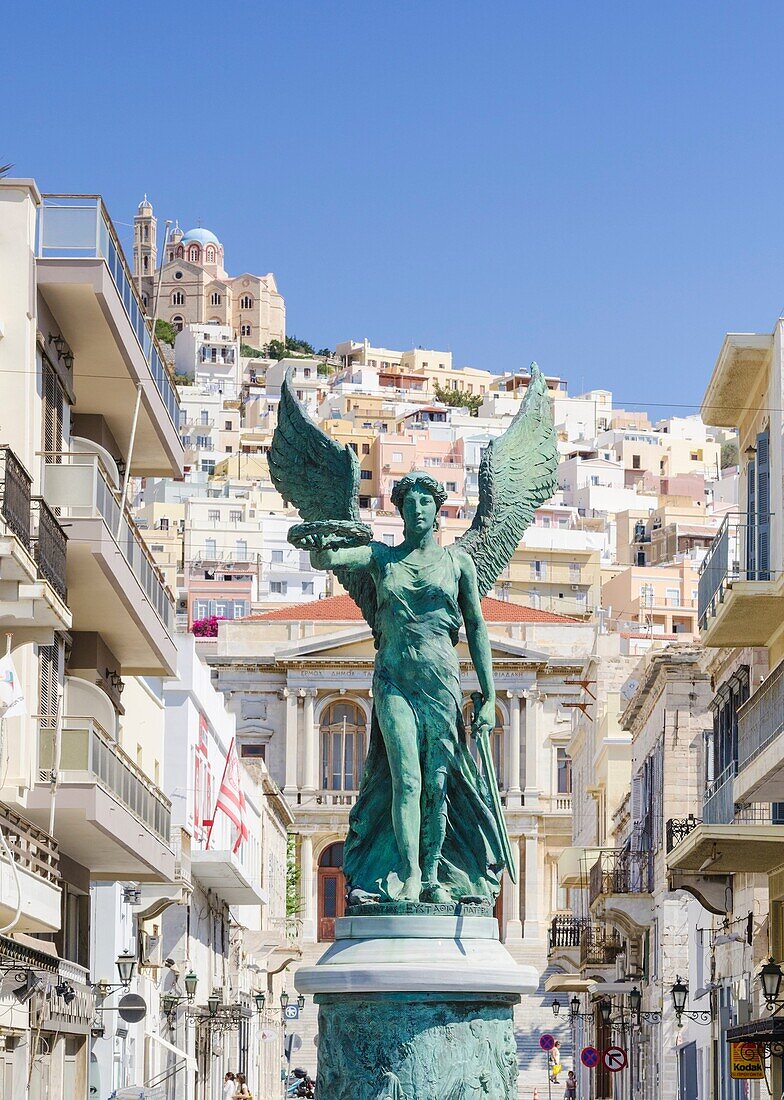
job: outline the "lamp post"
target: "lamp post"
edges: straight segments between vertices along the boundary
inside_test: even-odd
[[[774,1012],[782,1007],[784,1003],[779,998],[782,982],[784,975],[780,966],[771,956],[761,969],[758,976],[761,983],[764,997],[768,1011]]]
[[[688,986],[680,976],[676,974],[676,980],[670,989],[676,1021],[676,1027],[681,1028],[683,1021],[683,1017],[700,1024],[711,1024],[711,1012],[703,1010],[686,1010],[688,995]]]
[[[116,964],[121,983],[123,987],[128,988],[133,978],[137,963],[136,956],[128,950],[117,957]]]

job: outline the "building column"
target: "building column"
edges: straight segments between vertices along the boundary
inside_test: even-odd
[[[300,851],[300,886],[303,903],[303,941],[308,942],[316,942],[316,911],[317,907],[316,890],[316,878],[313,865],[313,847],[311,835],[302,833]]]
[[[510,714],[508,753],[507,807],[520,806],[522,799],[520,782],[521,726],[521,693],[509,691],[507,695]]]
[[[543,909],[543,886],[540,873],[539,846],[539,838],[537,833],[525,835],[525,896],[526,900],[525,919],[523,929],[523,935],[526,940],[542,940],[544,936],[542,915]]]
[[[505,941],[522,939],[523,929],[521,918],[520,894],[522,885],[520,841],[520,837],[510,837],[510,844],[515,861],[518,881],[514,884],[508,874],[504,876],[505,887],[504,904],[504,910],[506,915],[505,928]]]
[[[316,691],[312,689],[306,689],[301,693],[304,697],[304,725],[303,729],[304,747],[304,766],[303,791],[312,795],[318,788],[318,776],[315,727],[314,722],[314,710]]]
[[[525,786],[523,794],[523,800],[526,808],[538,806],[540,795],[539,770],[539,757],[541,750],[540,742],[543,736],[542,717],[544,695],[535,689],[523,693],[526,701],[525,716]]]
[[[298,736],[298,701],[296,692],[290,689],[284,689],[283,694],[286,701],[285,748],[285,777],[284,794],[292,796],[297,794],[297,758]]]

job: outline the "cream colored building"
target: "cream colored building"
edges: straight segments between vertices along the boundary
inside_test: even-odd
[[[685,634],[695,638],[697,634],[697,608],[698,574],[695,564],[688,556],[673,563],[647,567],[630,566],[621,570],[603,583],[602,590],[602,606],[613,629],[626,630],[634,628],[660,635]]]
[[[145,309],[149,315],[168,321],[179,331],[186,325],[204,323],[229,327],[238,341],[260,350],[272,340],[285,341],[285,305],[272,273],[257,275],[246,273],[229,277],[224,267],[224,247],[213,232],[200,227],[184,232],[176,225],[159,256],[156,220],[152,205],[145,196],[134,219],[133,275]]]

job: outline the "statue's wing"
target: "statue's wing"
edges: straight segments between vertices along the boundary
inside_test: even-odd
[[[268,463],[272,482],[285,501],[293,504],[305,522],[340,520],[359,522],[359,493],[360,469],[357,457],[348,445],[342,446],[319,427],[311,418],[292,390],[290,382],[292,367],[287,371],[282,384],[277,424],[268,456]],[[374,628],[376,601],[375,587],[368,569],[335,569],[336,576],[358,605],[369,625]]]
[[[358,459],[350,447],[341,445],[322,430],[310,417],[291,389],[290,380],[291,366],[282,382],[277,424],[268,456],[268,463],[272,482],[285,501],[293,504],[305,522],[333,520],[359,521],[358,493],[360,476]]]
[[[511,559],[538,506],[550,498],[557,485],[558,452],[545,379],[535,362],[531,367],[531,379],[520,409],[505,432],[487,446],[481,462],[479,474],[479,504],[471,527],[457,542],[473,559],[476,567],[480,596],[486,595]]]

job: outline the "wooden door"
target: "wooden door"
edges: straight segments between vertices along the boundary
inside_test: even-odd
[[[320,867],[318,874],[318,941],[333,941],[335,937],[335,920],[344,915],[345,905],[345,878],[340,868]]]

